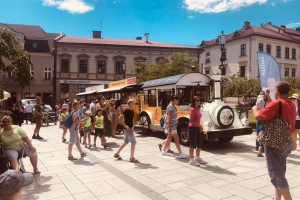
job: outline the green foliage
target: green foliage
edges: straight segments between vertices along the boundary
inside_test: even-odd
[[[294,78],[296,77],[291,78],[287,77],[282,79],[284,80],[282,81],[285,81],[290,84],[291,89],[289,94],[290,96],[295,93],[300,95],[300,78]]]
[[[195,64],[195,59],[190,57],[185,53],[175,53],[173,54],[172,54],[170,59],[171,60],[165,59],[160,60],[157,64],[148,63],[138,63],[140,64],[133,66],[136,71],[136,76],[139,84],[140,83],[150,80],[166,77],[182,74],[194,72],[199,72],[199,68],[198,64]]]
[[[30,58],[30,54],[26,51],[23,48],[15,38],[15,34],[10,29],[4,28],[0,28],[0,73],[7,72],[13,72],[15,76],[15,80],[19,83],[20,87],[23,88],[30,85],[30,81],[32,80],[32,77],[30,73],[30,69],[33,65],[31,62]]]

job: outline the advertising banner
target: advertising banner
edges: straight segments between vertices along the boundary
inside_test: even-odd
[[[258,65],[259,69],[260,78],[261,84],[261,90],[268,89],[270,90],[270,96],[273,101],[275,98],[275,93],[274,95],[275,87],[276,83],[280,81],[281,81],[280,67],[278,63],[275,58],[270,55],[266,53],[261,52],[257,52]]]

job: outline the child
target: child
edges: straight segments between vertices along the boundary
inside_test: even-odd
[[[68,149],[68,160],[74,161],[78,159],[72,156],[73,143],[74,145],[75,143],[78,150],[80,153],[81,157],[85,157],[87,154],[87,153],[82,151],[79,140],[79,136],[78,132],[80,120],[79,117],[80,115],[79,110],[80,106],[79,102],[75,101],[72,105],[73,108],[72,119],[73,122],[71,127],[69,128],[70,136],[69,144]]]
[[[91,113],[88,109],[85,113],[85,118],[81,121],[83,121],[83,126],[84,140],[85,148],[89,148],[92,147],[91,143],[91,139],[90,135],[91,131],[91,116],[90,118]],[[86,137],[87,138],[88,136],[88,143],[89,143],[87,147]]]
[[[119,116],[119,120],[122,125],[123,125],[124,129],[125,138],[124,139],[124,143],[120,146],[118,150],[115,154],[114,157],[118,159],[118,160],[122,160],[122,159],[119,154],[126,145],[130,142],[131,142],[131,147],[130,162],[135,163],[139,163],[139,161],[138,160],[134,158],[134,153],[135,149],[136,141],[134,134],[134,113],[133,109],[135,104],[135,102],[133,99],[129,99],[127,103],[128,103],[128,108],[124,110],[122,114]],[[123,120],[124,118],[124,122]]]
[[[62,107],[61,112],[59,115],[60,125],[63,130],[62,141],[63,143],[66,142],[65,135],[66,137],[67,129],[64,125],[65,118],[68,116],[67,109],[68,108],[63,108]]]
[[[98,136],[99,136],[101,140],[101,144],[105,149],[109,147],[107,145],[106,143],[104,129],[104,116],[102,114],[102,108],[98,108],[96,112],[95,121],[95,128],[94,145],[92,146],[96,147],[96,141]]]

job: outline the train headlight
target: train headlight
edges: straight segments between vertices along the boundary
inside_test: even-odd
[[[211,128],[213,126],[211,122],[209,121],[205,121],[204,124],[205,127]]]
[[[242,120],[241,118],[241,122],[243,126],[248,126],[249,124],[249,120],[247,118],[243,118]]]

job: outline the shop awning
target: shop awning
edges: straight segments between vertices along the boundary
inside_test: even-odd
[[[3,101],[11,97],[11,94],[9,92],[3,91],[3,99],[0,99],[0,101]]]
[[[92,94],[97,92],[99,90],[95,90],[93,91],[89,91],[76,94],[76,96],[82,96]]]
[[[120,90],[128,86],[121,86],[123,87],[119,87],[109,88],[97,91],[97,93],[100,93],[111,92]]]

